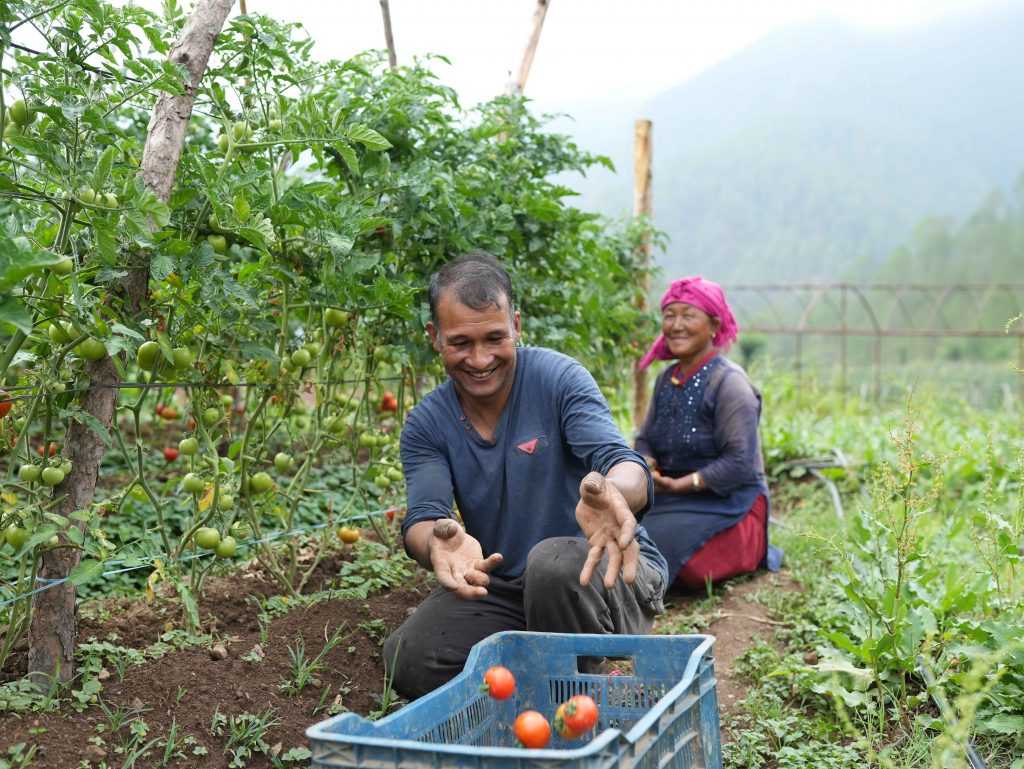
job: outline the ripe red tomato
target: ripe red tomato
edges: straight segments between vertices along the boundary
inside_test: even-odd
[[[163,403],[157,403],[154,409],[155,414],[158,416],[162,415],[162,413],[165,407]]]
[[[169,462],[176,460],[179,456],[179,449],[174,447],[167,447],[163,449],[163,453],[165,460]]]
[[[588,695],[581,694],[573,697],[567,702],[563,716],[566,727],[577,736],[589,731],[596,725],[598,717],[598,708],[595,701]]]
[[[12,401],[8,400],[0,400],[0,418],[6,416],[10,411],[12,407]],[[6,391],[0,390],[0,396],[5,396],[7,395]]]
[[[49,448],[48,456],[52,457],[56,454],[57,448],[56,443],[51,442]],[[37,450],[39,456],[43,456],[44,452],[44,448],[43,445],[38,445]]]
[[[534,749],[542,748],[549,742],[551,731],[550,724],[542,714],[535,710],[526,710],[516,718],[513,729],[516,737],[524,747]]]
[[[398,406],[397,401],[393,393],[389,391],[385,391],[382,397],[381,406],[380,410],[383,411],[397,412]]]
[[[482,688],[487,691],[492,698],[498,700],[504,700],[511,696],[515,687],[515,680],[513,674],[506,668],[502,666],[493,666],[486,671],[484,675],[484,683]]]
[[[188,427],[187,428],[189,432],[194,431],[197,425],[195,419],[190,418],[188,423]]]
[[[178,414],[177,410],[169,406],[165,406],[160,413],[160,415],[163,419],[168,421],[172,421],[178,418]]]

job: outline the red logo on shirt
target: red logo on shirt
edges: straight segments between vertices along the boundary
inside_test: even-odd
[[[531,440],[523,443],[516,446],[516,448],[524,452],[524,453],[532,455],[536,448],[539,438],[535,438]]]

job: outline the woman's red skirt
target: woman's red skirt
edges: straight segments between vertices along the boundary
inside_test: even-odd
[[[714,536],[682,566],[676,582],[695,590],[703,589],[707,581],[716,582],[755,571],[764,558],[767,550],[767,503],[764,495],[759,495],[747,514],[736,524]]]

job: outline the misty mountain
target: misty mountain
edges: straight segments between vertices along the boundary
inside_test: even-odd
[[[667,278],[694,272],[728,284],[863,279],[908,236],[925,216],[940,215],[959,219],[969,215],[994,188],[1009,189],[1024,170],[1024,44],[1024,6],[1007,6],[897,32],[866,31],[845,26],[833,18],[822,18],[781,29],[697,77],[656,97],[640,110],[577,113],[575,124],[558,123],[556,129],[571,132],[582,147],[612,157],[620,173],[595,172],[586,180],[571,182],[582,194],[579,206],[613,215],[629,212],[632,204],[632,120],[644,116],[654,121],[654,223],[671,238],[661,261]]]

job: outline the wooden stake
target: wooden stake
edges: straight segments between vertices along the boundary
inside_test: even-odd
[[[524,93],[527,80],[539,41],[550,0],[537,0],[537,5],[534,12],[531,33],[528,39],[517,78],[508,84],[507,93],[520,96]]]
[[[649,222],[652,214],[651,173],[651,150],[652,124],[650,120],[637,119],[635,123],[634,168],[634,214],[643,217]],[[633,402],[633,423],[635,431],[643,423],[648,407],[648,382],[647,371],[636,369],[634,373]],[[650,265],[651,246],[649,236],[645,235],[641,243],[643,275],[637,301],[637,309],[645,313],[649,311],[648,295],[650,291],[650,279],[647,271]]]
[[[389,7],[389,0],[380,0],[380,3],[383,17],[385,37],[388,53],[390,70],[394,72],[397,68],[397,58],[392,29]]]
[[[163,201],[167,202],[173,185],[195,96],[214,46],[234,0],[199,0],[179,39],[170,50],[169,59],[184,68],[190,77],[183,94],[175,96],[162,91],[156,101],[140,165],[143,182]],[[32,596],[32,617],[28,632],[29,648],[28,671],[34,679],[67,681],[74,677],[77,622],[74,584],[69,581]],[[100,436],[83,421],[71,419],[62,455],[72,462],[72,471],[54,490],[55,503],[50,512],[67,517],[76,511],[88,508],[94,500],[99,468],[105,447]],[[111,424],[121,377],[109,355],[98,360],[85,362],[85,370],[92,386],[82,394],[80,408],[108,430]],[[43,552],[39,577],[49,580],[66,580],[80,561],[81,549],[64,546]],[[146,295],[149,272],[142,254],[136,258],[120,286],[130,307],[138,308]]]

